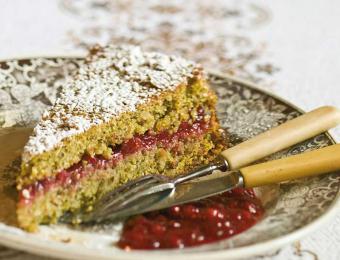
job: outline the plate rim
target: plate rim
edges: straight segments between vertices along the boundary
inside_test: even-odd
[[[173,252],[178,249],[168,250],[147,251],[145,250],[136,250],[129,252],[123,250],[117,255],[108,255],[106,249],[102,254],[100,251],[96,252],[92,249],[86,248],[73,244],[67,244],[57,241],[42,239],[38,237],[29,239],[27,233],[23,236],[19,236],[14,233],[25,231],[17,230],[17,232],[0,232],[0,244],[7,246],[13,249],[20,250],[46,256],[61,257],[72,259],[81,259],[94,257],[104,259],[121,259],[132,260],[140,257],[142,252],[149,259],[170,259],[174,257],[165,254],[163,252]],[[232,258],[241,258],[258,255],[264,253],[276,250],[287,244],[295,241],[320,228],[333,218],[340,207],[340,193],[339,190],[335,198],[323,214],[304,226],[297,229],[289,233],[270,240],[252,245],[238,247],[225,250],[188,252],[181,254],[176,254],[176,258],[181,259],[186,259],[190,257],[197,259],[214,259],[223,257]],[[266,89],[261,88],[259,84],[224,73],[209,69],[208,68],[206,73],[230,80],[253,89],[266,95],[272,97],[289,106],[301,113],[305,113],[305,111],[289,101]],[[0,62],[28,59],[37,59],[41,58],[48,59],[81,59],[85,56],[77,54],[64,54],[55,56],[50,54],[35,56],[21,56],[12,58],[0,59]],[[327,131],[325,134],[334,145],[336,142],[334,137]],[[9,228],[0,222],[0,231]],[[161,251],[163,254],[158,254]],[[65,245],[67,248],[65,251]],[[77,248],[82,250],[76,250]]]

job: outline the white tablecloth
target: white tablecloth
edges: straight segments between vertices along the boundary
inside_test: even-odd
[[[202,62],[205,67],[230,73],[259,83],[265,88],[269,89],[304,109],[309,110],[326,104],[340,107],[340,84],[338,78],[340,71],[340,2],[336,0],[309,0],[289,1],[285,0],[267,1],[162,1],[130,1],[86,0],[82,1],[62,0],[55,1],[37,0],[0,0],[0,59],[24,57],[83,54],[86,46],[94,43],[121,42],[139,43],[148,49],[158,49],[166,52],[177,53]],[[286,247],[271,255],[262,257],[267,259],[340,259],[340,214],[326,226],[300,241]],[[0,246],[0,259],[45,259],[5,248]],[[340,141],[340,127],[332,131],[336,139]]]

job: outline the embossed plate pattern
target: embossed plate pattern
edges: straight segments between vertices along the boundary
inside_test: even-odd
[[[322,176],[283,183],[277,190],[279,194],[278,200],[268,208],[268,213],[262,221],[249,230],[230,239],[203,246],[181,250],[163,250],[151,252],[125,252],[113,246],[118,236],[120,224],[80,230],[71,229],[65,226],[58,225],[50,227],[42,227],[40,232],[36,234],[28,234],[15,227],[7,224],[5,220],[1,219],[5,214],[0,214],[0,243],[12,247],[40,254],[69,258],[138,259],[142,256],[149,259],[170,258],[174,253],[178,259],[185,259],[189,256],[196,259],[206,259],[210,257],[242,257],[259,254],[277,248],[306,234],[330,218],[335,213],[335,205],[338,201],[340,174],[338,172]],[[79,58],[36,58],[21,60],[11,60],[0,62],[0,126],[3,131],[8,127],[16,127],[21,128],[34,126],[43,110],[54,102],[64,81],[83,61]],[[236,144],[296,116],[302,114],[300,110],[287,102],[240,80],[212,73],[209,76],[209,80],[219,97],[218,112],[223,127],[229,131],[232,143]],[[326,133],[269,157],[264,160],[282,157],[326,146],[334,143],[333,139]],[[10,201],[14,196],[12,191],[13,187],[14,175],[10,173],[18,164],[17,159],[4,169],[0,169],[0,203]]]

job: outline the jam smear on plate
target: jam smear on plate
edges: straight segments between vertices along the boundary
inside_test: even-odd
[[[150,250],[164,248],[181,248],[195,246],[209,243],[228,238],[244,231],[252,226],[261,219],[264,213],[264,209],[260,201],[256,196],[253,189],[236,188],[221,194],[213,196],[199,201],[185,204],[158,211],[138,215],[130,218],[125,222],[118,246],[124,250],[139,249]]]

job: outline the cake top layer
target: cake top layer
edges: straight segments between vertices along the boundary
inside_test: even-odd
[[[151,98],[167,90],[173,90],[182,83],[186,84],[188,79],[200,73],[199,66],[182,58],[151,52],[144,52],[137,46],[117,46],[111,45],[106,47],[95,46],[91,51],[85,62],[71,79],[66,82],[56,103],[44,113],[24,149],[23,156],[23,161],[27,161],[33,156],[52,149],[65,138],[85,131],[91,127],[108,121],[124,112],[135,111],[138,105],[146,102]]]

